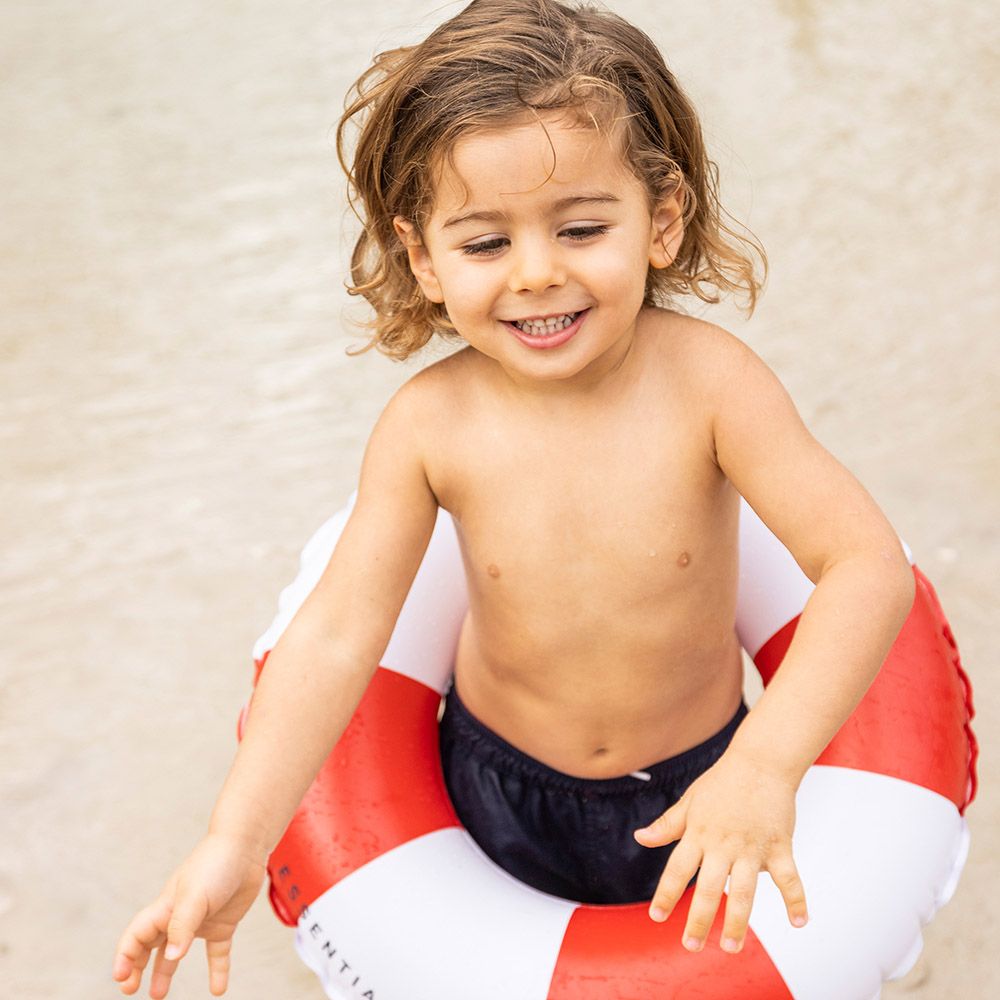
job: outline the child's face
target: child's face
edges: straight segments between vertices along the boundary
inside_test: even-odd
[[[643,299],[648,266],[667,267],[677,253],[682,237],[679,202],[671,195],[650,211],[646,189],[623,162],[613,142],[605,136],[552,114],[543,116],[549,139],[537,121],[527,120],[500,130],[471,134],[459,140],[454,149],[454,169],[443,161],[438,177],[433,206],[420,244],[414,226],[397,216],[396,231],[407,246],[411,267],[426,296],[443,304],[459,334],[475,349],[497,360],[512,380],[523,386],[558,380],[587,384],[615,367],[629,346]],[[557,319],[540,330],[520,330],[512,321],[567,316],[577,317],[564,330],[565,319]],[[555,172],[550,176],[553,148],[556,156]]]

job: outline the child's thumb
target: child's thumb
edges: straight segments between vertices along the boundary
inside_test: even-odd
[[[679,803],[669,809],[646,827],[636,830],[634,834],[636,840],[646,846],[662,846],[680,839],[683,834],[685,826],[684,813]]]

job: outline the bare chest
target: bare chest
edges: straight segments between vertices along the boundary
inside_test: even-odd
[[[524,622],[586,620],[596,614],[641,612],[683,590],[690,592],[706,575],[717,578],[729,539],[723,525],[732,506],[725,481],[712,459],[710,436],[696,422],[662,407],[646,421],[636,409],[546,426],[518,421],[470,421],[448,446],[434,487],[441,503],[455,516],[473,604],[488,603],[494,614]]]

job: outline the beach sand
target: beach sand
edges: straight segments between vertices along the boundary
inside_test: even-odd
[[[278,591],[294,574],[300,545],[353,489],[366,436],[392,390],[441,351],[400,366],[372,353],[349,359],[350,317],[364,313],[342,290],[353,232],[331,138],[345,90],[375,50],[417,38],[458,4],[434,10],[411,0],[371,4],[41,2],[0,6],[2,156],[0,160],[0,353],[3,526],[0,694],[0,981],[11,1000],[92,1000],[119,995],[109,976],[117,936],[200,836],[235,749],[235,720],[250,687],[250,644],[271,620]],[[997,370],[998,24],[988,5],[709,1],[667,13],[654,0],[615,0],[611,7],[652,33],[701,110],[729,209],[757,233],[771,257],[769,290],[749,323],[731,305],[687,307],[741,335],[779,373],[817,437],[860,477],[894,522],[942,596],[975,688],[982,788],[969,812],[972,852],[956,895],[927,929],[920,963],[884,996],[960,1000],[1000,996],[994,937],[1000,926],[1000,807],[995,791],[1000,684],[987,626],[996,619],[1000,420]],[[238,1000],[287,1000],[322,996],[261,896],[237,935],[230,995]],[[208,996],[200,943],[179,972],[171,996],[183,1000]]]

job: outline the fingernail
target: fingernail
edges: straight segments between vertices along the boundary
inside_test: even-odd
[[[654,921],[661,922],[666,919],[666,913],[661,907],[653,906],[649,912],[651,917]]]
[[[702,944],[698,939],[691,937],[684,938],[684,945],[689,951],[696,952],[701,950]]]
[[[735,938],[727,937],[722,940],[722,948],[726,951],[734,953],[738,951],[740,946],[738,941]]]
[[[175,943],[169,943],[165,950],[165,958],[168,960],[175,960],[181,955],[181,946]]]
[[[792,920],[793,925],[797,927],[801,927],[806,925],[807,921],[807,917],[802,915],[796,915]]]
[[[125,957],[119,954],[115,959],[113,965],[113,978],[117,980],[125,977]]]

